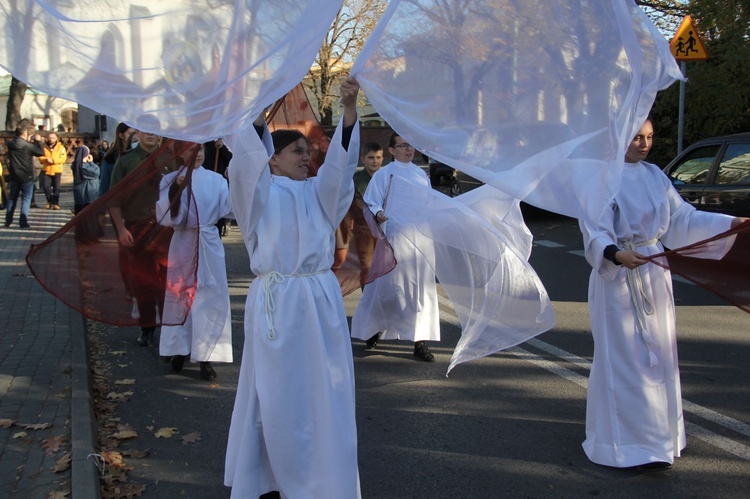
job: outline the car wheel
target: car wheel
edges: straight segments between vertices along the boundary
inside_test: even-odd
[[[454,179],[449,188],[449,193],[450,197],[455,197],[461,194],[461,190],[460,185],[458,181]]]

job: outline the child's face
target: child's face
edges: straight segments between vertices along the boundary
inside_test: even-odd
[[[309,145],[304,138],[300,138],[287,146],[278,153],[273,155],[269,162],[272,172],[276,175],[285,176],[294,180],[306,180],[309,167],[310,157]]]
[[[362,156],[362,161],[365,169],[371,176],[380,169],[382,165],[383,159],[383,154],[382,150],[378,151],[369,151],[366,155]]]

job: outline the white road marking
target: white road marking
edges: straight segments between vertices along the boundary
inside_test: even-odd
[[[550,248],[557,248],[564,247],[565,245],[552,241],[546,240],[534,240],[533,242],[534,244]]]
[[[750,447],[715,433],[694,423],[685,421],[686,431],[692,436],[724,451],[750,462]],[[553,362],[520,347],[513,347],[506,351],[537,366],[578,385],[587,390],[587,377],[577,373],[556,362]],[[750,437],[750,425],[691,402],[683,398],[683,410],[734,432]],[[540,340],[533,338],[525,343],[585,370],[590,371],[592,362]],[[440,310],[441,319],[460,328],[460,322],[453,310],[452,304],[448,298],[438,294],[438,302],[446,308]]]

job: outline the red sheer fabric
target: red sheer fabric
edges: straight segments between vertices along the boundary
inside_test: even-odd
[[[198,233],[195,229],[193,249],[177,263],[168,260],[173,228],[160,226],[154,210],[160,193],[160,183],[162,176],[184,164],[192,164],[199,144],[166,140],[159,148],[149,155],[114,187],[83,210],[62,228],[42,243],[31,246],[26,258],[29,268],[43,288],[89,319],[120,326],[138,326],[145,327],[183,324],[187,316],[197,287]],[[122,244],[112,220],[112,208],[120,211],[125,219],[125,226],[132,236],[132,245]],[[168,318],[164,314],[165,295],[170,304]]]
[[[667,251],[650,257],[649,260],[702,287],[744,311],[750,313],[750,260],[748,256],[750,252],[750,221],[747,221],[735,228],[709,239],[704,240],[685,247]],[[734,243],[725,256],[719,260],[690,257],[714,242],[732,236],[736,236]]]
[[[369,210],[362,210],[354,201],[348,214],[342,221],[337,231],[337,246],[333,270],[340,284],[343,297],[377,278],[391,271],[397,265],[391,246],[381,234],[374,236],[379,231]],[[310,144],[311,167],[307,176],[314,177],[323,163],[331,141],[314,113],[301,83],[273,106],[267,119],[270,131],[281,129],[296,129],[307,137]],[[366,219],[369,215],[372,230]]]

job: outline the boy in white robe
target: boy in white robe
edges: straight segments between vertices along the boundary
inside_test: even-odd
[[[610,207],[597,222],[579,221],[584,238],[586,259],[593,266],[589,286],[589,307],[595,350],[588,386],[585,451],[590,460],[598,464],[615,467],[635,467],[642,471],[664,470],[669,468],[686,444],[677,356],[675,314],[670,271],[643,259],[663,251],[662,243],[671,248],[678,248],[713,236],[739,224],[744,219],[698,211],[682,199],[658,166],[643,162],[652,144],[653,127],[650,121],[646,121],[626,151],[621,188]],[[698,256],[705,258],[722,258],[735,238],[725,238]]]
[[[175,323],[170,318],[176,310],[182,310],[177,297],[170,291],[181,287],[169,285],[174,279],[181,278],[185,274],[180,269],[194,258],[197,234],[198,240],[198,265],[197,288],[189,314],[184,324],[179,326],[162,326],[159,355],[171,358],[172,373],[179,373],[187,359],[199,363],[202,378],[209,381],[217,378],[211,362],[232,362],[231,310],[226,270],[224,249],[216,224],[217,220],[230,216],[229,194],[226,180],[221,175],[203,168],[204,148],[200,145],[190,177],[190,187],[183,189],[174,211],[170,193],[170,187],[174,190],[184,184],[187,172],[186,166],[164,176],[160,183],[160,196],[156,206],[157,219],[161,225],[175,227],[169,249],[169,263],[164,311],[166,323]]]
[[[391,163],[374,173],[365,193],[364,200],[385,233],[386,238],[392,247],[397,263],[395,269],[364,287],[363,295],[352,318],[352,337],[366,340],[367,349],[374,348],[379,339],[402,339],[414,342],[414,356],[429,363],[435,359],[425,341],[440,341],[439,313],[435,275],[429,260],[431,253],[430,242],[426,239],[424,247],[417,248],[405,235],[405,231],[414,231],[414,227],[399,225],[398,220],[399,207],[397,199],[393,204],[388,201],[389,185],[393,177],[410,183],[414,189],[431,189],[429,178],[423,170],[411,162],[415,152],[414,148],[394,132],[389,142],[389,150],[394,159]],[[394,217],[388,222],[389,216]]]
[[[347,322],[340,286],[331,269],[335,247],[334,232],[351,204],[354,189],[352,179],[358,161],[359,139],[356,111],[357,81],[351,78],[341,85],[341,101],[344,111],[318,175],[308,179],[309,145],[303,134],[290,130],[275,130],[272,145],[262,117],[255,123],[267,148],[263,147],[255,131],[230,146],[234,155],[229,167],[229,183],[233,210],[250,257],[251,269],[257,277],[249,288],[245,312],[245,341],[236,399],[230,428],[226,458],[225,485],[232,487],[232,498],[268,497],[346,499],[360,498],[358,471],[353,360]]]

